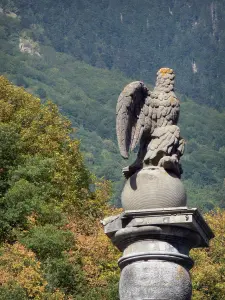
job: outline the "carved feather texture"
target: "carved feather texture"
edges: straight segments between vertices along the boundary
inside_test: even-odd
[[[147,153],[144,159],[144,161],[148,160],[149,159],[151,160],[155,158],[158,152],[161,151],[170,155],[174,145],[178,144],[179,134],[180,136],[180,130],[178,126],[174,125],[169,125],[171,126],[161,127],[157,127],[152,134],[152,139],[148,146]],[[183,150],[182,145],[181,146],[181,150]]]
[[[179,101],[173,91],[173,82],[170,80],[174,78],[174,74],[168,73],[172,69],[168,69],[169,71],[161,74],[159,69],[156,86],[151,94],[144,84],[140,81],[133,82],[127,85],[121,93],[118,99],[116,111],[117,115],[116,122],[117,137],[121,155],[125,158],[128,158],[129,151],[133,150],[142,138],[141,143],[143,149],[147,149],[148,144],[148,153],[150,150],[150,157],[154,157],[158,151],[172,151],[173,145],[178,143],[178,138],[180,141],[179,133],[176,126],[179,116]],[[178,147],[182,152],[183,148],[182,144]]]

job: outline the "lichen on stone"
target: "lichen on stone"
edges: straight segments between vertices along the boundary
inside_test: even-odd
[[[159,73],[163,76],[167,74],[172,74],[173,73],[173,69],[169,68],[161,68],[159,71]]]

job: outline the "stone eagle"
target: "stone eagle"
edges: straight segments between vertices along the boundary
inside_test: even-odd
[[[119,96],[116,109],[116,125],[118,144],[122,157],[128,158],[130,152],[139,144],[139,149],[136,161],[131,165],[123,169],[124,176],[128,178],[142,168],[147,165],[163,167],[166,170],[171,172],[180,177],[182,170],[179,160],[184,151],[184,141],[180,136],[180,130],[177,124],[179,116],[180,106],[179,101],[174,92],[174,81],[175,75],[173,70],[169,68],[161,68],[157,73],[156,87],[151,91],[145,86],[143,82],[139,81],[132,82],[126,86]]]

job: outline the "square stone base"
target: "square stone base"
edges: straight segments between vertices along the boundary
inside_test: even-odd
[[[172,208],[156,209],[146,210],[126,211],[116,216],[109,217],[103,220],[102,223],[104,226],[104,230],[108,237],[112,238],[117,231],[121,229],[133,227],[133,228],[145,226],[161,226],[163,225],[180,227],[188,229],[198,234],[200,238],[198,243],[195,247],[209,247],[209,240],[215,236],[212,231],[200,213],[197,208],[179,207],[176,208]]]

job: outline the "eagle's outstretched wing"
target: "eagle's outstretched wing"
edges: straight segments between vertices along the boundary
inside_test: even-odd
[[[145,115],[143,109],[146,100],[150,93],[147,87],[141,81],[137,81],[131,83],[127,85],[121,93],[118,99],[116,110],[116,127],[118,143],[121,155],[125,158],[128,158],[128,154],[130,150],[133,150],[138,143],[141,137],[145,124]]]

